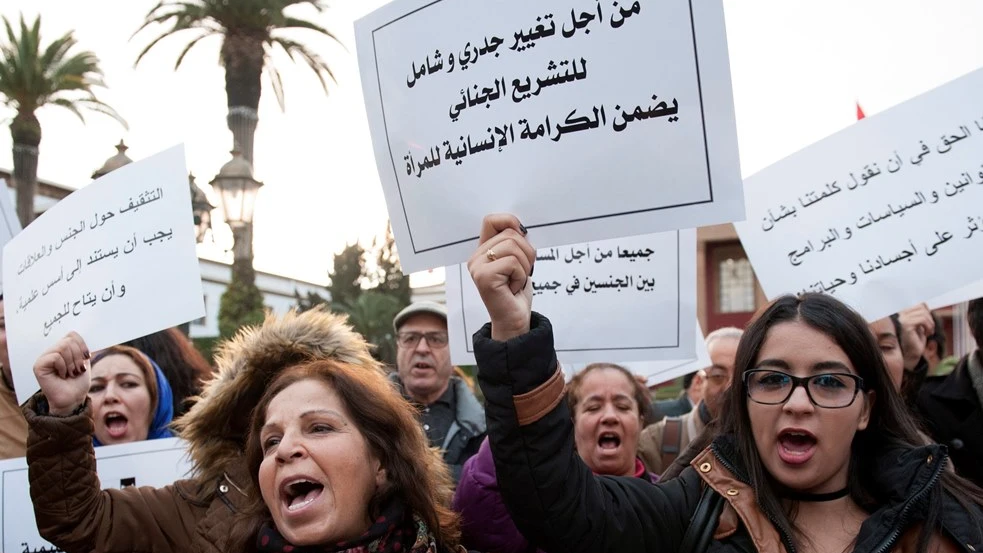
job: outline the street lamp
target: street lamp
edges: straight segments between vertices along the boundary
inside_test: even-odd
[[[129,149],[121,138],[120,143],[115,146],[117,153],[106,160],[102,167],[93,172],[91,179],[97,179],[111,172],[132,162],[132,160],[124,153]]]
[[[196,242],[200,243],[204,241],[206,233],[211,227],[211,210],[215,208],[209,201],[203,190],[196,184],[194,175],[189,172],[189,184],[191,192],[191,199],[193,219],[195,226]]]
[[[234,241],[233,252],[233,279],[238,279],[244,283],[254,284],[254,272],[252,266],[252,226],[256,196],[263,183],[254,179],[251,165],[237,147],[231,152],[233,159],[224,165],[210,184],[219,191],[226,222],[232,229]]]

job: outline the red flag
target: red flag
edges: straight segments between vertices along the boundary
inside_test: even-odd
[[[866,117],[865,116],[864,112],[859,104],[859,102],[856,102],[856,116],[858,121],[863,119]]]

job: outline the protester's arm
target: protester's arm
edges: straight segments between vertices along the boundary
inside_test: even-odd
[[[531,541],[547,551],[583,552],[676,550],[701,490],[694,471],[665,484],[656,486],[636,478],[595,477],[575,452],[571,415],[563,398],[563,377],[556,361],[550,324],[547,318],[531,313],[531,288],[528,278],[536,255],[517,220],[510,216],[487,216],[483,224],[479,249],[467,264],[492,321],[473,336],[479,381],[486,400],[486,414],[500,490],[519,530]]]
[[[96,462],[91,437],[93,428],[88,401],[77,413],[62,417],[46,415],[46,400],[38,393],[25,405],[24,412],[29,424],[29,432],[27,456],[31,496],[40,535],[68,553],[153,551],[160,553],[186,551],[190,546],[191,538],[189,530],[195,528],[196,510],[172,485],[158,489],[146,487],[102,491],[96,471]]]
[[[68,553],[99,551],[105,553],[143,551],[159,553],[185,551],[191,545],[190,530],[195,528],[196,509],[172,486],[159,489],[147,488],[131,488],[103,491],[97,475],[92,436],[94,430],[87,393],[89,385],[89,354],[82,337],[71,333],[40,356],[33,369],[42,390],[30,399],[23,409],[29,426],[27,457],[31,495],[39,532],[43,537]]]

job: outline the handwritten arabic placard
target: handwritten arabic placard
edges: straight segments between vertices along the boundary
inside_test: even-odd
[[[702,369],[709,367],[712,363],[705,345],[704,336],[698,323],[696,323],[694,335],[695,357],[691,359],[650,361],[640,361],[620,362],[614,359],[608,359],[607,362],[613,362],[623,366],[634,374],[644,376],[648,386],[654,386]],[[575,374],[587,366],[587,363],[560,363],[561,368],[567,381]]]
[[[558,359],[563,363],[607,361],[638,361],[690,359],[695,357],[693,328],[696,324],[695,230],[678,231],[539,249],[533,279],[533,309],[549,318],[552,324]],[[446,291],[449,318],[448,325],[452,361],[457,364],[474,365],[472,335],[490,320],[465,265],[447,267]]]
[[[769,297],[791,292],[816,291],[834,294],[873,320],[966,285],[983,276],[983,134],[983,103],[978,92],[983,88],[983,70],[979,70],[882,113],[870,117],[771,166],[746,180],[748,220],[735,225],[763,288]]]
[[[0,266],[2,266],[2,247],[14,237],[21,229],[21,225],[19,219],[16,214],[15,208],[5,180],[0,178]],[[2,290],[2,281],[0,281],[0,290]]]
[[[473,253],[482,216],[494,212],[513,212],[536,236],[541,247],[685,228],[740,219],[744,214],[722,1],[502,0],[486,3],[463,0],[395,0],[355,23],[359,61],[376,159],[405,273],[464,262]]]
[[[142,486],[163,487],[187,476],[191,469],[184,442],[176,438],[168,438],[99,447],[95,449],[98,476],[103,489],[118,489],[130,486]],[[61,550],[42,539],[39,535],[31,499],[27,463],[25,457],[0,461],[0,482],[3,508],[0,514],[0,541],[4,552],[31,553],[49,553]]]
[[[25,402],[38,388],[31,368],[39,354],[71,330],[78,332],[93,351],[204,316],[203,296],[194,238],[191,205],[182,145],[119,169],[62,199],[4,246],[3,267],[8,348],[18,399]]]

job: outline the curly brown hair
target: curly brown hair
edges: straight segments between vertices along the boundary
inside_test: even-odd
[[[411,405],[402,398],[382,373],[357,365],[331,360],[316,360],[287,368],[275,377],[253,411],[246,447],[246,460],[252,484],[252,504],[246,513],[246,522],[240,529],[244,541],[253,538],[260,525],[271,520],[269,512],[259,493],[258,474],[263,457],[260,433],[266,421],[267,410],[274,397],[293,384],[307,380],[317,380],[331,387],[342,401],[359,431],[363,434],[369,449],[385,469],[389,485],[380,489],[370,502],[369,512],[373,519],[391,498],[400,496],[411,512],[425,522],[439,544],[449,548],[455,547],[459,540],[459,516],[448,508],[453,491],[451,477],[439,451],[430,447]]]

